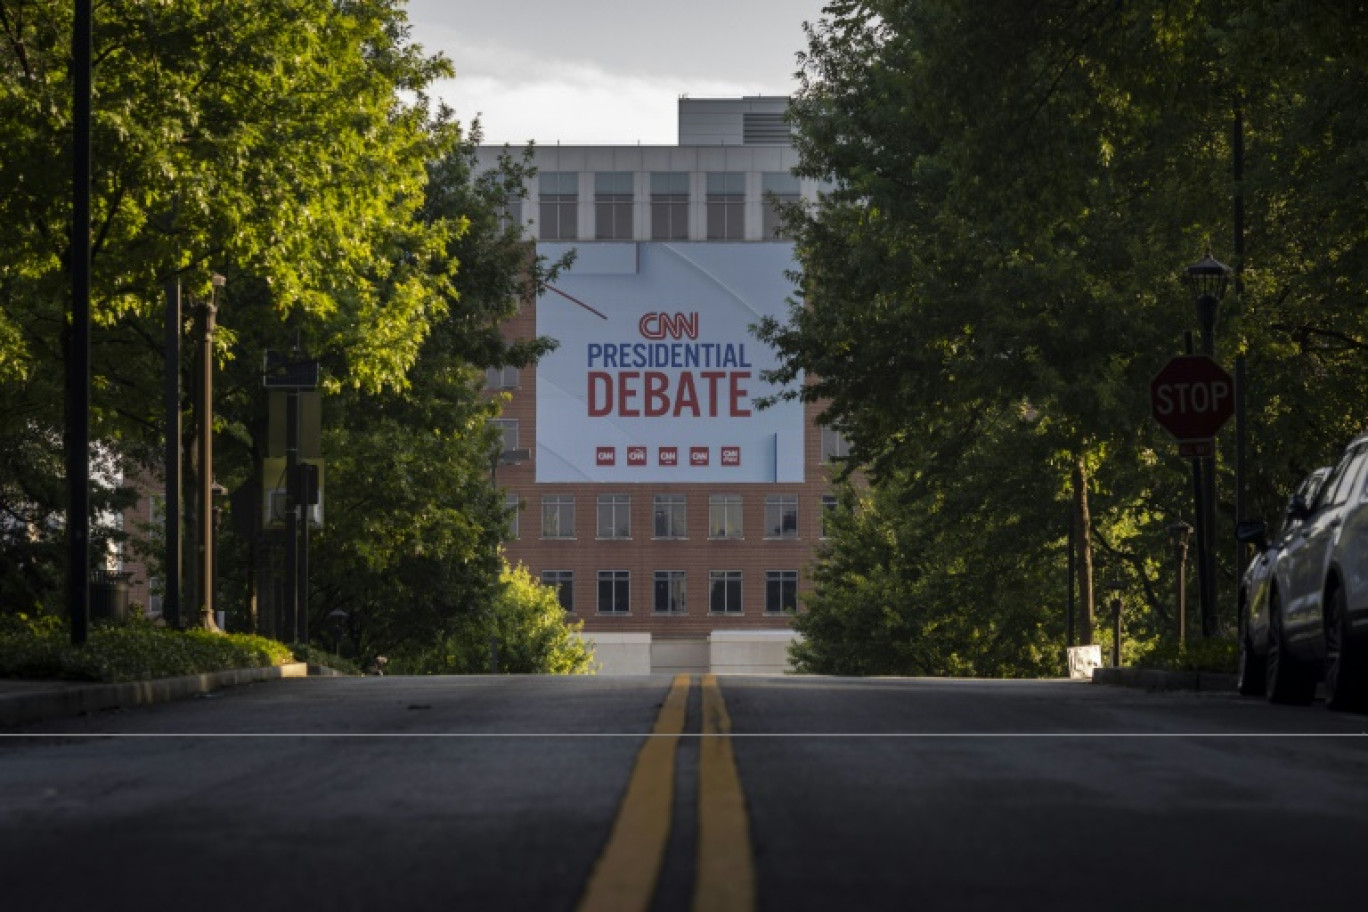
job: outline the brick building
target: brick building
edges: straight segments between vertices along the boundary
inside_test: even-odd
[[[834,502],[829,483],[832,457],[844,455],[840,435],[816,425],[816,408],[791,401],[761,410],[755,400],[778,392],[761,375],[777,361],[747,329],[763,316],[784,317],[795,290],[787,273],[796,267],[791,244],[778,236],[774,200],[813,199],[818,188],[791,174],[797,159],[783,115],[786,98],[680,100],[678,146],[535,147],[537,175],[512,213],[549,260],[574,248],[576,260],[539,301],[525,305],[506,330],[515,337],[550,336],[560,345],[534,369],[491,370],[488,386],[511,396],[502,416],[504,444],[495,479],[507,492],[512,519],[506,555],[558,589],[564,606],[584,627],[607,671],[782,671],[799,593],[810,588],[810,569],[826,511]],[[481,149],[483,164],[491,167],[501,149]]]

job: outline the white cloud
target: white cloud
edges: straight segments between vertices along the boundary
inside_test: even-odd
[[[727,97],[788,92],[789,86],[748,86],[722,80],[612,72],[591,63],[540,56],[488,42],[470,45],[450,30],[440,29],[428,33],[427,50],[442,50],[454,63],[457,76],[433,86],[433,94],[448,104],[464,124],[479,116],[486,144],[521,144],[533,139],[539,144],[672,145],[677,142],[677,99],[684,94],[700,97]]]

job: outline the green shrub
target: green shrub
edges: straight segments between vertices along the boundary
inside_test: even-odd
[[[1235,673],[1237,665],[1237,645],[1234,640],[1217,638],[1189,639],[1182,648],[1170,641],[1158,643],[1134,660],[1137,667],[1167,670]]]
[[[590,674],[597,666],[591,650],[575,636],[583,622],[568,623],[554,589],[540,583],[521,565],[511,569],[506,564],[500,578],[500,588],[490,611],[465,616],[434,637],[427,649],[396,652],[388,657],[388,674],[477,674],[490,672],[491,638],[497,642],[498,672],[521,674]]]
[[[346,674],[362,674],[363,670],[353,661],[315,646],[300,644],[295,644],[291,647],[295,661],[327,667]]]
[[[112,682],[140,680],[204,673],[241,668],[269,667],[293,661],[292,653],[284,645],[259,636],[215,633],[197,629],[178,631],[136,621],[117,624],[97,623],[92,626],[86,643],[80,646],[71,645],[68,625],[60,618],[26,618],[21,615],[0,622],[0,677],[81,680]]]

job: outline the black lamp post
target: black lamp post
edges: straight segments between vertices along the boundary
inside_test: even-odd
[[[1194,479],[1199,501],[1197,513],[1199,588],[1203,637],[1211,637],[1217,634],[1216,611],[1215,532],[1215,484],[1216,462],[1213,448],[1212,454],[1194,461]],[[1187,267],[1184,273],[1185,281],[1196,297],[1197,313],[1201,336],[1202,353],[1211,358],[1215,354],[1215,327],[1220,303],[1232,275],[1232,270],[1208,254],[1203,259]]]

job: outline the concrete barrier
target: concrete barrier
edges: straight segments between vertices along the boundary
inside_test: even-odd
[[[710,637],[710,669],[713,674],[786,674],[792,671],[787,648],[801,635],[791,630],[714,630]]]
[[[601,675],[645,675],[652,673],[651,656],[651,633],[624,633],[582,632],[578,635],[592,651],[599,666],[597,673]]]

